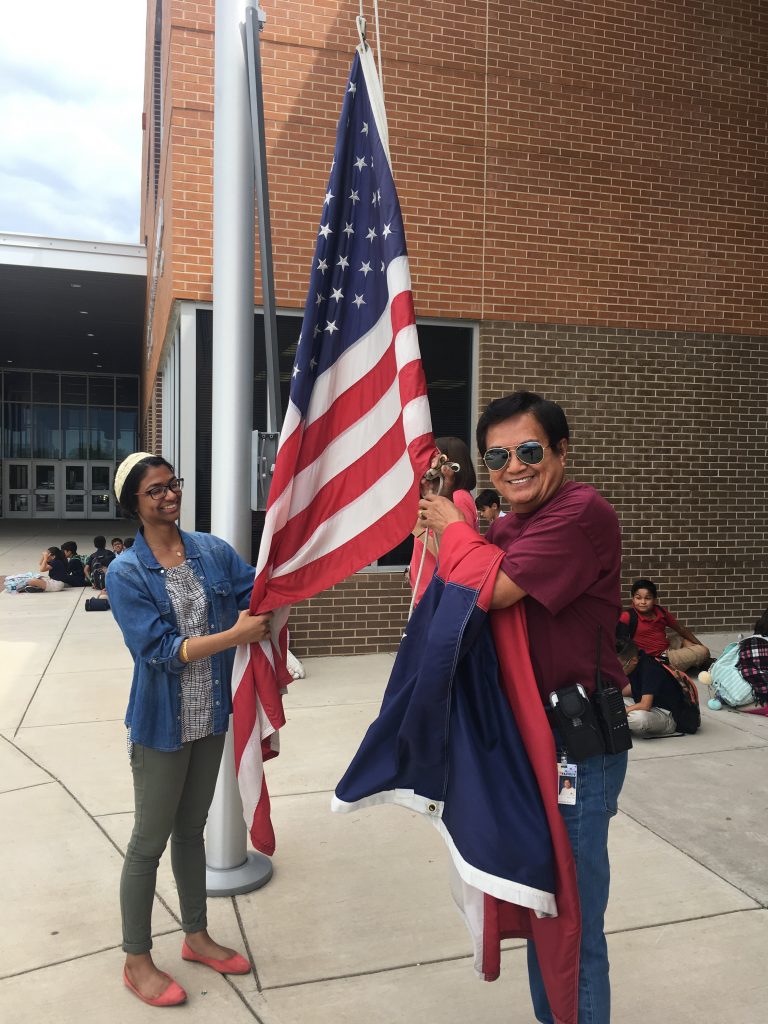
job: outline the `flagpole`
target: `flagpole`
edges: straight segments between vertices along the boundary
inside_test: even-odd
[[[250,562],[251,548],[251,524],[250,491],[252,427],[254,299],[254,175],[247,77],[241,31],[245,8],[243,0],[215,0],[215,57],[213,235],[213,308],[211,532],[227,540]],[[206,844],[208,894],[224,896],[247,892],[264,885],[272,875],[272,862],[261,854],[247,850],[247,833],[235,774],[233,735],[230,727],[208,821]]]

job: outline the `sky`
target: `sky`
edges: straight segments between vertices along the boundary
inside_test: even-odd
[[[99,241],[140,243],[139,226],[146,0],[7,0],[3,3],[0,45],[0,231]]]

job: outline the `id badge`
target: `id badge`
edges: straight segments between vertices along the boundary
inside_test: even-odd
[[[576,804],[577,792],[577,765],[572,763],[561,763],[558,764],[558,804],[572,806]]]

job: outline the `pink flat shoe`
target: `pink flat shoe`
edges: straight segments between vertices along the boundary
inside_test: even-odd
[[[182,947],[182,959],[203,964],[222,974],[244,975],[251,972],[251,964],[241,954],[235,954],[231,957],[226,959],[216,959],[203,956],[198,954],[191,949],[185,940]]]
[[[187,992],[165,972],[161,972],[164,977],[168,979],[168,986],[159,996],[152,998],[143,995],[133,984],[124,969],[123,978],[124,984],[128,988],[142,1001],[150,1006],[161,1007],[171,1006],[183,1004],[187,999]]]

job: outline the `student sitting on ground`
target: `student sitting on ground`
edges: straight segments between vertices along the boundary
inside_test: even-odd
[[[88,585],[85,575],[83,562],[77,553],[77,546],[75,541],[67,541],[62,544],[61,549],[67,561],[67,572],[66,581],[69,586],[76,587],[83,587]]]
[[[675,618],[670,612],[657,604],[657,587],[650,579],[640,578],[631,585],[632,609],[621,612],[617,636],[620,640],[632,639],[642,651],[654,657],[664,656],[673,667],[685,671],[701,665],[710,660],[710,652],[692,632]],[[678,635],[670,641],[667,635],[667,629]]]
[[[97,590],[105,590],[105,579],[107,567],[116,557],[115,553],[106,549],[106,538],[102,535],[97,535],[93,540],[95,551],[88,557],[85,567],[85,579]]]
[[[680,731],[674,714],[683,712],[684,702],[680,687],[673,676],[659,661],[640,650],[635,642],[629,640],[617,655],[629,682],[623,691],[630,730],[634,736],[647,738],[671,735]]]
[[[492,489],[484,489],[476,496],[475,503],[479,517],[485,521],[489,525],[495,521],[498,517],[502,517],[506,514],[501,510],[501,500],[497,492]]]
[[[47,577],[29,579],[24,587],[19,589],[19,593],[50,592],[57,592],[68,588],[70,584],[66,581],[68,572],[68,563],[61,549],[55,546],[51,546],[42,553],[39,565],[39,573],[49,573]]]

